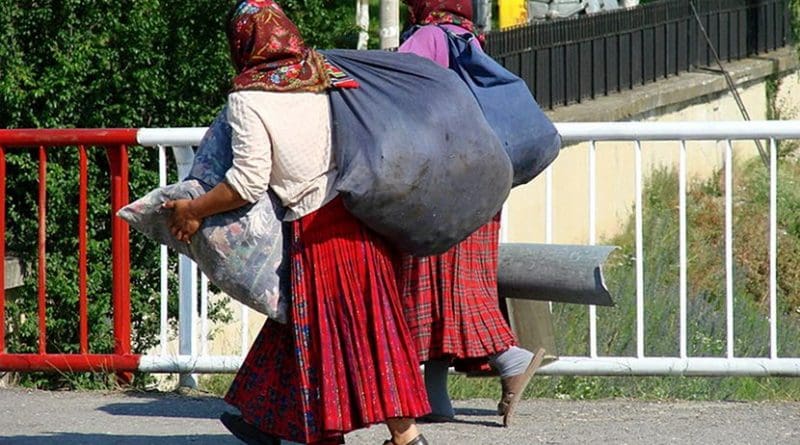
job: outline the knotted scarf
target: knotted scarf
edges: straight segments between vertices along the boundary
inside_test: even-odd
[[[284,91],[304,91],[315,92],[323,90],[330,86],[329,74],[322,56],[313,49],[307,47],[296,26],[285,14],[279,5],[273,0],[245,0],[238,3],[232,11],[228,25],[228,38],[232,59],[238,73],[234,78],[232,91],[245,90]]]

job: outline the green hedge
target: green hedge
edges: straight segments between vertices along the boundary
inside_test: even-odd
[[[214,0],[139,0],[135,1],[88,0],[0,1],[0,124],[1,128],[69,128],[206,126],[221,108],[233,73],[224,36],[224,19],[233,2]],[[47,336],[49,352],[74,352],[78,349],[77,308],[77,149],[52,149],[48,150],[47,219]],[[9,293],[6,318],[8,352],[35,352],[37,348],[37,210],[38,158],[34,150],[8,149],[7,221],[6,248],[22,259],[27,270],[24,286]],[[110,238],[107,163],[103,149],[91,148],[90,153],[89,282],[91,352],[106,353],[113,350],[112,316],[110,308]],[[141,353],[157,342],[159,295],[158,246],[131,232],[131,283],[134,351]],[[355,40],[355,1],[293,0],[282,3],[287,13],[295,20],[310,45],[320,47],[353,47]],[[130,195],[137,198],[157,184],[157,152],[136,146],[130,152]],[[104,385],[106,376],[94,374],[25,374],[21,382],[39,387]],[[176,292],[172,288],[169,315],[176,314]],[[225,318],[220,307],[212,308],[213,317]]]

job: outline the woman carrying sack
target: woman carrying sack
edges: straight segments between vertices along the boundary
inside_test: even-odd
[[[503,389],[497,411],[503,418],[504,425],[509,425],[514,409],[533,374],[544,356],[544,349],[534,354],[516,345],[516,338],[500,310],[497,289],[497,275],[500,214],[444,254],[424,257],[404,256],[398,278],[406,319],[415,339],[419,360],[425,364],[425,383],[433,413],[425,419],[432,421],[446,421],[454,419],[454,412],[447,391],[447,372],[453,360],[466,361],[485,358],[500,375]],[[450,53],[446,31],[462,34],[473,33],[471,0],[405,0],[413,28],[399,48],[399,52],[409,52],[430,59],[446,68],[450,66]],[[476,50],[481,50],[478,38],[471,41]]]
[[[228,36],[232,57],[238,73],[228,100],[228,120],[232,129],[233,164],[222,183],[197,199],[167,202],[166,207],[173,209],[172,232],[179,239],[188,242],[205,217],[255,201],[271,187],[287,209],[285,220],[291,227],[290,259],[292,299],[288,325],[267,319],[224,399],[242,414],[223,413],[221,420],[232,433],[247,443],[277,444],[283,439],[310,444],[343,444],[346,432],[378,423],[386,423],[391,435],[388,445],[426,444],[413,419],[430,412],[410,334],[403,317],[392,260],[393,251],[386,242],[347,212],[332,185],[337,172],[331,149],[331,126],[327,88],[331,87],[322,55],[306,47],[296,27],[273,0],[248,0],[237,3],[228,22]]]

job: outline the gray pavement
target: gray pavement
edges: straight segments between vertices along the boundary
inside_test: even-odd
[[[649,444],[800,444],[800,402],[735,403],[731,402],[649,402],[629,400],[575,401],[536,399],[521,402],[513,427],[503,428],[494,412],[495,402],[490,400],[470,400],[456,402],[458,423],[420,425],[431,444]],[[0,388],[0,444],[17,445],[50,444],[140,444],[157,445],[180,444],[239,444],[216,419],[226,406],[218,397],[200,395],[188,396],[171,393],[96,392],[50,392]],[[380,445],[387,436],[384,426],[377,426],[349,434],[346,439],[348,444]]]

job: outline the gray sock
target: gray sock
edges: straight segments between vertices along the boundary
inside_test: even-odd
[[[435,359],[424,362],[424,379],[427,393],[433,414],[450,417],[454,417],[455,415],[448,392],[447,385],[447,380],[449,371],[450,361],[446,359]]]
[[[533,353],[525,349],[520,348],[515,345],[503,352],[495,354],[489,357],[489,361],[490,365],[497,369],[502,378],[518,375],[524,373],[533,358]]]

